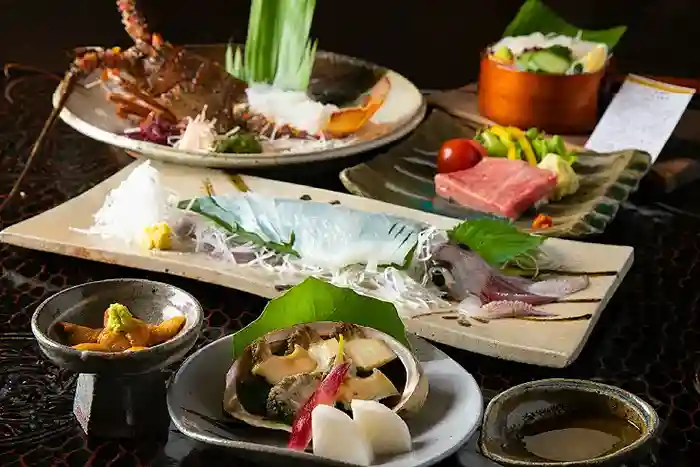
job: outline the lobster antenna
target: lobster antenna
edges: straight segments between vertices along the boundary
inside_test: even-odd
[[[61,90],[60,96],[57,104],[47,119],[42,129],[33,146],[22,171],[15,181],[9,193],[0,205],[0,214],[20,190],[22,183],[28,174],[35,158],[44,144],[59,115],[73,91],[78,80],[78,74],[72,69],[67,75],[64,81],[64,85]]]

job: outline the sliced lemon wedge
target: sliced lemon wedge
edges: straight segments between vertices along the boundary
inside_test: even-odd
[[[605,66],[608,56],[608,50],[607,46],[603,44],[599,44],[592,49],[585,55],[584,55],[580,61],[583,67],[583,71],[587,73],[592,73],[601,69]]]
[[[509,48],[505,46],[501,46],[492,53],[492,59],[505,65],[509,65],[513,63],[514,58],[512,53]]]

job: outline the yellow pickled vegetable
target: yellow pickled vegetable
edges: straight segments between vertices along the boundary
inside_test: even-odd
[[[532,147],[527,137],[523,131],[517,128],[513,127],[508,127],[507,130],[513,137],[515,137],[526,157],[527,162],[532,166],[537,166],[537,159]]]
[[[165,222],[160,222],[144,229],[145,235],[143,241],[143,245],[147,250],[155,249],[166,250],[172,248],[172,231],[169,225]]]
[[[489,128],[488,127],[488,131],[499,137],[504,144],[512,143],[512,139],[509,132],[505,128],[501,126],[496,125]]]

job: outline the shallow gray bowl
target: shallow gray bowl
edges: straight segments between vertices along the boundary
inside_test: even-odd
[[[618,466],[644,452],[649,442],[657,435],[660,424],[659,418],[652,406],[633,394],[620,388],[591,381],[568,379],[546,379],[522,384],[504,391],[491,400],[486,409],[479,443],[483,455],[504,466],[535,467],[587,467]],[[526,425],[554,416],[560,416],[573,412],[583,410],[590,413],[598,413],[615,416],[631,422],[641,430],[641,436],[631,443],[613,452],[584,460],[574,461],[551,461],[538,458],[532,455],[518,454],[507,448],[510,443],[517,442],[519,432]]]
[[[94,374],[107,373],[112,376],[144,373],[159,370],[180,359],[193,347],[199,335],[203,320],[203,310],[198,301],[191,295],[183,290],[168,284],[142,279],[108,279],[79,285],[65,289],[48,298],[39,305],[32,317],[31,328],[43,354],[56,365],[76,372]],[[120,303],[128,307],[135,316],[149,323],[155,324],[178,315],[185,315],[186,322],[178,334],[166,342],[138,352],[110,353],[76,350],[61,342],[54,326],[57,322],[62,321],[93,327],[102,327],[104,310],[112,303]]]

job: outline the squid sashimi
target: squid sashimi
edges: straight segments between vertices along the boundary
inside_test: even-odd
[[[232,226],[276,245],[287,245],[293,256],[298,256],[297,262],[302,265],[332,270],[338,270],[348,265],[365,264],[374,268],[380,265],[402,265],[411,251],[416,246],[422,227],[416,223],[384,214],[363,212],[331,204],[291,199],[271,198],[249,192],[238,195],[199,198],[192,203],[191,208],[209,218],[215,218],[227,225]],[[241,235],[244,240],[249,237]]]

